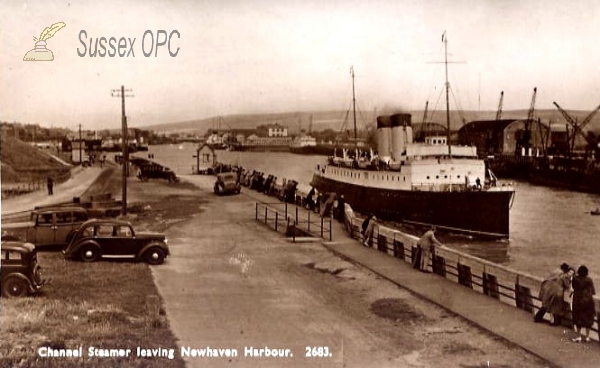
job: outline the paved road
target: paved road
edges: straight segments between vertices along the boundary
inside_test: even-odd
[[[244,195],[222,197],[210,196],[204,212],[185,223],[170,228],[168,234],[172,255],[164,265],[152,268],[159,289],[165,301],[169,321],[182,349],[221,349],[220,354],[238,352],[236,357],[204,357],[190,356],[185,359],[190,367],[246,366],[251,367],[307,366],[314,367],[478,367],[495,366],[546,367],[551,366],[519,348],[509,344],[366,270],[338,258],[319,243],[292,243],[253,220],[254,199]],[[249,357],[246,352],[259,353],[264,348],[275,349],[288,357]],[[196,176],[186,178],[209,192],[213,179]],[[312,353],[315,346],[314,353],[325,357],[308,357],[307,352]]]
[[[71,178],[64,182],[54,185],[53,196],[48,195],[46,188],[19,196],[3,199],[0,204],[2,215],[13,214],[19,212],[32,210],[37,206],[41,206],[70,201],[86,192],[98,178],[101,173],[109,168],[91,167],[84,168],[78,167],[73,169]]]

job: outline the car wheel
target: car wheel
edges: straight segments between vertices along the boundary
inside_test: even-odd
[[[91,245],[87,245],[82,248],[80,252],[80,259],[85,262],[93,262],[97,261],[100,257],[100,251],[95,246]]]
[[[163,263],[165,258],[165,254],[164,250],[158,247],[152,247],[144,253],[144,258],[147,263],[153,265],[158,265]]]
[[[9,276],[2,282],[2,296],[7,297],[22,297],[28,295],[29,291],[29,286],[28,282],[24,279],[15,275]]]

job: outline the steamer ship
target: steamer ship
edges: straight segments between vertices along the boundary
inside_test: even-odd
[[[421,226],[435,226],[446,231],[467,234],[477,238],[494,239],[505,239],[509,237],[509,214],[515,192],[511,185],[500,185],[491,171],[487,169],[483,160],[477,158],[476,147],[449,145],[450,132],[447,73],[446,71],[447,126],[448,136],[427,136],[424,143],[414,143],[410,114],[403,113],[377,117],[377,154],[361,152],[357,149],[353,152],[343,151],[343,157],[329,157],[326,165],[318,165],[310,184],[322,193],[333,192],[344,195],[345,201],[357,212],[374,214],[381,219]],[[353,106],[355,106],[354,83],[354,73],[351,68],[353,91]],[[353,124],[356,131],[356,118]]]

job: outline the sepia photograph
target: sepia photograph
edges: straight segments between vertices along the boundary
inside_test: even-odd
[[[600,66],[600,6],[595,0],[429,0],[324,0],[320,1],[228,0],[8,0],[0,3],[0,129],[1,196],[0,205],[0,367],[312,367],[597,368],[600,358],[600,270]]]

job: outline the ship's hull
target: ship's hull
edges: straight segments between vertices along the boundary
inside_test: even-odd
[[[332,156],[334,152],[334,148],[331,146],[316,145],[318,146],[304,146],[298,147],[290,146],[290,152],[296,154],[313,155],[317,155]]]
[[[446,230],[469,234],[477,237],[494,238],[509,238],[509,213],[514,191],[467,191],[445,192],[398,190],[384,189],[362,186],[332,179],[320,174],[314,174],[311,184],[321,192],[333,192],[344,195],[345,201],[355,210],[362,213],[372,213],[385,220],[422,225],[433,225]]]

